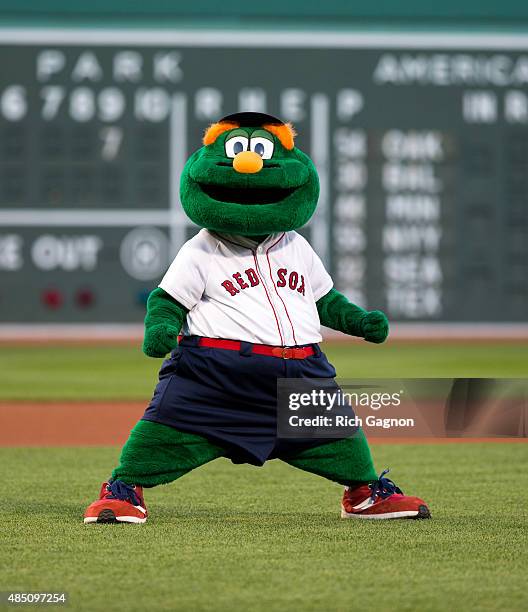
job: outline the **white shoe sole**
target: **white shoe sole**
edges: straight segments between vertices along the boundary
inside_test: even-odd
[[[341,506],[341,518],[346,519],[371,519],[375,520],[392,519],[399,519],[403,518],[410,519],[426,519],[431,518],[431,514],[427,505],[421,504],[417,510],[402,511],[377,514],[347,513],[343,506]]]
[[[148,518],[142,518],[131,516],[115,516],[115,522],[131,523],[138,524],[144,524]],[[84,517],[84,524],[98,523],[98,517]],[[99,521],[102,523],[110,523],[114,521]]]
[[[412,518],[416,517],[420,514],[420,510],[412,511],[405,511],[393,512],[377,514],[370,514],[350,513],[346,512],[343,507],[341,510],[341,518],[346,519],[353,519],[376,520],[390,519],[407,518]]]

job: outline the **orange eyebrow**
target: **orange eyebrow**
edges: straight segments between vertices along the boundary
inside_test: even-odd
[[[290,123],[278,125],[274,124],[267,124],[262,127],[272,133],[279,138],[280,142],[286,149],[290,150],[294,148],[294,140],[296,133],[293,127]]]
[[[229,130],[234,129],[239,127],[239,125],[235,123],[223,122],[218,122],[210,125],[206,130],[203,137],[203,145],[209,145],[215,142],[219,135]]]

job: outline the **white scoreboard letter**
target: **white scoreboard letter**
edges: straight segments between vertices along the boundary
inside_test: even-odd
[[[42,82],[47,81],[54,75],[58,74],[65,67],[65,56],[63,52],[51,49],[49,50],[44,50],[37,55],[36,66],[37,80]]]
[[[102,76],[102,69],[94,53],[87,51],[80,55],[76,63],[72,72],[72,79],[75,81],[80,82],[84,80],[92,81],[92,82],[100,80]]]
[[[169,82],[176,83],[182,80],[183,76],[183,71],[180,65],[182,58],[180,53],[173,51],[165,53],[157,53],[154,57],[153,69],[154,79],[158,82]]]
[[[118,82],[123,82],[127,81],[132,82],[139,82],[142,76],[142,69],[143,59],[140,53],[133,51],[123,51],[118,53],[114,56],[113,67],[114,79]]]
[[[306,117],[305,106],[306,93],[303,90],[295,88],[287,88],[281,94],[280,102],[281,114],[281,118],[286,119],[284,120],[295,122],[301,121]]]
[[[198,89],[195,96],[195,115],[197,119],[211,121],[219,118],[222,114],[222,104],[223,100],[222,93],[217,89],[209,87]]]
[[[517,90],[511,90],[506,92],[504,99],[504,114],[505,118],[508,123],[528,123],[528,97],[524,92]]]
[[[353,89],[342,89],[337,94],[336,107],[337,105],[337,115],[340,121],[347,121],[351,119],[363,109],[364,105],[364,98],[361,92]]]
[[[477,90],[475,91],[468,91],[464,92],[462,100],[463,117],[466,122],[471,123],[476,123],[493,124],[497,119],[497,96],[492,90]]]
[[[239,111],[244,112],[257,112],[266,113],[266,92],[260,88],[242,88],[239,93],[239,99],[238,103]]]
[[[23,264],[23,260],[21,252],[23,241],[20,235],[16,234],[7,234],[5,235],[0,235],[0,270],[13,271],[19,270]]]

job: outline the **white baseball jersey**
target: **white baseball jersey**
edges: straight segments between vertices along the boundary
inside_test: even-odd
[[[202,229],[196,236],[184,244],[159,285],[164,290],[189,310],[183,329],[182,334],[238,340],[270,345],[289,346],[321,342],[320,325],[316,302],[331,290],[333,282],[319,258],[305,239],[294,231],[273,234],[261,243],[242,236],[222,235]]]

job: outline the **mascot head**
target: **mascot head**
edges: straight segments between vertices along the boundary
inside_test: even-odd
[[[227,116],[210,126],[205,133],[202,147],[188,159],[181,177],[180,197],[184,209],[188,217],[199,226],[216,231],[256,236],[299,228],[310,219],[316,208],[319,192],[319,184],[316,170],[310,158],[294,146],[295,133],[292,126],[266,114],[249,112],[244,112]]]

